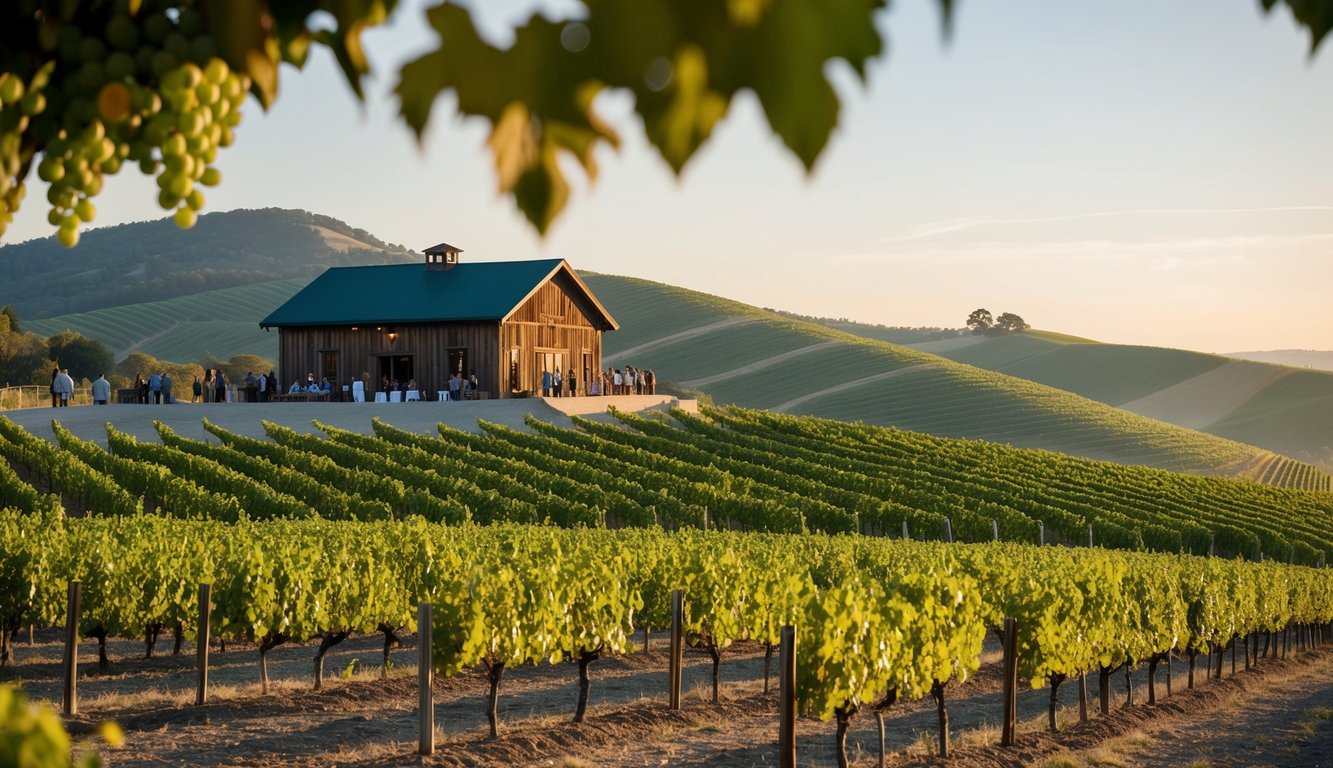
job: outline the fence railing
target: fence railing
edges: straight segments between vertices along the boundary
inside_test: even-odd
[[[52,398],[47,385],[22,385],[14,386],[0,387],[0,410],[8,410],[39,407],[52,407]],[[90,388],[80,386],[75,389],[70,401],[70,405],[88,405],[92,403]]]

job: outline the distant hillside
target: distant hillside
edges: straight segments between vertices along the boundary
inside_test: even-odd
[[[947,357],[951,360],[1049,385],[1156,419],[1240,441],[1333,470],[1333,373],[1234,359],[1229,357],[1165,348],[1098,343],[1041,332],[998,337],[969,336],[953,340],[913,344],[913,348]]]
[[[1328,488],[1333,477],[1263,449],[1140,416],[1060,389],[974,367],[916,349],[862,337],[724,299],[648,281],[602,275],[585,275],[587,282],[623,326],[604,339],[604,357],[609,365],[652,368],[660,379],[682,389],[707,393],[719,403],[733,403],[780,412],[814,415],[890,426],[944,436],[977,438],[1095,458],[1207,474],[1283,480],[1302,486]],[[962,338],[928,342],[922,346],[974,341]],[[1006,338],[1020,344],[1038,341],[1035,336]]]
[[[1333,371],[1333,351],[1321,350],[1271,350],[1273,351],[1227,352],[1225,356],[1239,359],[1283,365],[1300,368],[1309,368],[1327,371]]]
[[[209,356],[226,360],[236,355],[251,354],[271,360],[278,359],[277,333],[263,331],[258,322],[309,282],[306,278],[266,282],[205,292],[163,301],[114,307],[23,322],[25,328],[42,335],[50,335],[65,330],[72,330],[99,340],[111,350],[116,360],[121,360],[133,351],[140,351],[162,360],[178,362],[200,362]]]
[[[194,229],[181,231],[169,218],[90,230],[74,250],[64,249],[51,237],[0,247],[0,283],[5,286],[4,302],[13,304],[24,321],[123,305],[155,302],[221,288],[292,278],[310,278],[332,265],[405,262],[415,258],[407,248],[384,242],[370,234],[332,218],[303,211],[266,209],[211,213],[200,217]]]
[[[1292,369],[1285,379],[1267,383],[1246,366],[1263,366],[1192,353],[1113,347],[1042,331],[998,339],[980,339],[948,329],[884,329],[876,333],[915,341],[917,348],[872,339],[713,296],[631,278],[587,275],[589,283],[623,326],[604,341],[607,364],[649,367],[678,388],[709,393],[719,402],[888,425],[945,436],[978,438],[1108,460],[1200,473],[1247,477],[1279,485],[1328,487],[1330,476],[1249,443],[1292,445],[1286,453],[1319,459],[1321,442],[1333,429],[1314,430],[1324,401],[1320,382],[1308,380]],[[90,310],[39,319],[37,311],[22,314],[25,325],[43,334],[70,328],[101,339],[121,357],[136,349],[166,360],[186,361],[248,353],[275,358],[277,334],[259,330],[258,321],[327,265],[415,260],[411,253],[328,218],[297,211],[266,210],[210,214],[194,231],[183,233],[166,221],[89,232],[80,248],[103,244],[118,255],[98,267],[106,282],[78,301]],[[39,284],[64,297],[79,294],[53,276],[88,266],[89,257],[59,252],[44,258],[61,268],[35,269],[37,242],[0,250],[0,267],[14,269],[8,254],[16,253],[35,273],[10,294],[22,311]],[[219,279],[209,265],[248,264],[228,277],[249,283],[149,302],[116,300],[148,289],[134,265],[135,242],[144,243],[137,258],[160,272],[153,289]],[[1112,408],[1105,403],[1126,403],[1153,415],[1188,408],[1223,439]],[[1236,402],[1191,395],[1189,385],[1210,382],[1206,375],[1218,377],[1210,385]],[[991,367],[1021,372],[1023,379],[988,371]],[[1069,358],[1045,357],[1055,349]]]

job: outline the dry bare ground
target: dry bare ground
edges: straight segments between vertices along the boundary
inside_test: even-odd
[[[684,706],[678,713],[666,710],[666,638],[654,635],[653,650],[595,663],[590,714],[583,726],[570,723],[577,695],[575,666],[567,664],[507,670],[500,692],[501,738],[487,741],[485,675],[476,670],[436,683],[437,755],[423,760],[416,757],[416,679],[412,636],[393,652],[389,681],[380,680],[381,639],[378,635],[348,639],[327,656],[325,690],[312,691],[314,643],[280,647],[269,655],[275,686],[268,697],[259,694],[257,655],[253,647],[232,645],[211,655],[211,703],[194,707],[193,648],[171,657],[169,640],[159,644],[156,659],[143,659],[143,643],[113,641],[111,668],[98,672],[93,642],[81,645],[80,714],[69,723],[75,734],[89,734],[102,720],[113,719],[126,728],[127,746],[108,756],[115,766],[491,766],[758,766],[776,764],[776,697],[763,693],[763,649],[743,643],[723,655],[721,705],[709,704],[710,664],[702,655],[686,655]],[[1061,732],[1044,733],[1047,690],[1020,693],[1020,739],[1017,748],[998,748],[999,696],[998,654],[990,648],[979,676],[947,687],[955,753],[948,762],[934,758],[936,713],[930,700],[901,704],[890,713],[887,732],[891,766],[949,765],[970,768],[1041,765],[1056,768],[1092,766],[1328,766],[1333,747],[1333,650],[1262,662],[1259,671],[1208,681],[1188,692],[1180,663],[1175,664],[1172,696],[1156,706],[1123,707],[1124,675],[1114,677],[1114,711],[1079,724],[1073,683],[1062,686]],[[30,695],[58,705],[60,693],[60,633],[46,630],[32,647],[20,642],[15,666],[0,670],[0,682],[20,682]],[[834,765],[832,724],[803,719],[798,723],[798,757],[800,765]],[[877,740],[873,717],[856,718],[848,742],[855,765],[874,766]],[[1143,672],[1135,678],[1135,702],[1147,699]],[[1165,694],[1164,673],[1159,670],[1158,695]],[[1097,689],[1093,681],[1089,691],[1095,708]]]

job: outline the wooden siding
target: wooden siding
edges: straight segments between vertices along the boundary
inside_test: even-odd
[[[467,349],[467,368],[476,371],[481,389],[491,398],[510,398],[510,350],[519,349],[519,394],[540,394],[539,351],[563,355],[563,368],[577,370],[579,395],[588,392],[582,355],[589,354],[589,371],[601,370],[601,333],[590,320],[588,303],[571,298],[571,291],[552,280],[542,285],[501,324],[496,322],[376,325],[352,327],[340,326],[284,327],[279,329],[279,376],[284,390],[295,380],[304,381],[308,372],[320,379],[324,352],[337,352],[337,381],[330,380],[335,390],[368,372],[370,393],[380,390],[380,356],[411,357],[413,376],[430,398],[436,390],[447,388],[450,349]],[[392,341],[388,338],[391,328],[397,334]],[[558,275],[559,283],[569,282]]]
[[[536,355],[541,351],[562,355],[565,369],[573,368],[577,371],[579,394],[586,394],[586,382],[581,361],[585,352],[591,356],[591,370],[601,370],[601,332],[594,327],[586,311],[573,300],[568,292],[552,281],[545,284],[514,311],[502,329],[502,358],[507,366],[511,350],[519,349],[519,389],[530,394],[540,395],[541,372]],[[503,382],[508,383],[507,371]]]
[[[320,369],[322,352],[338,353],[338,381],[332,382],[337,389],[368,372],[370,379],[369,392],[380,390],[380,357],[412,357],[412,374],[424,391],[430,393],[447,388],[450,348],[467,349],[467,368],[477,372],[481,389],[489,392],[489,397],[498,397],[500,389],[497,375],[500,367],[497,346],[498,324],[494,322],[476,323],[423,324],[384,326],[332,327],[293,327],[280,329],[279,347],[280,377],[284,389],[297,379],[304,381],[308,373],[313,373],[318,381],[322,373]],[[389,337],[390,327],[397,334],[392,341]]]

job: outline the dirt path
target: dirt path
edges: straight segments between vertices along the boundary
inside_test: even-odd
[[[646,351],[735,326],[754,323],[758,321],[745,317],[732,317],[712,323],[678,332],[623,350],[603,355],[603,364],[609,365],[618,360],[626,359]]]
[[[1117,406],[1143,415],[1168,421],[1192,429],[1203,429],[1227,416],[1263,390],[1296,370],[1243,361],[1230,361],[1220,366],[1148,395]]]
[[[1267,766],[1278,768],[1327,768],[1333,765],[1333,657],[1326,656],[1313,665],[1270,675],[1246,685],[1242,692],[1218,698],[1215,706],[1184,713],[1147,731],[1145,739],[1133,739],[1121,750],[1126,768],[1158,766],[1190,766],[1194,768],[1243,768]]]
[[[898,376],[908,372],[928,367],[934,364],[922,363],[892,370],[843,383],[801,396],[772,407],[768,410],[777,413],[783,413],[802,403],[839,392]]]
[[[810,345],[786,352],[737,368],[703,378],[679,382],[680,386],[691,388],[697,388],[749,374],[775,366],[791,359],[844,343],[839,341],[828,341]]]

